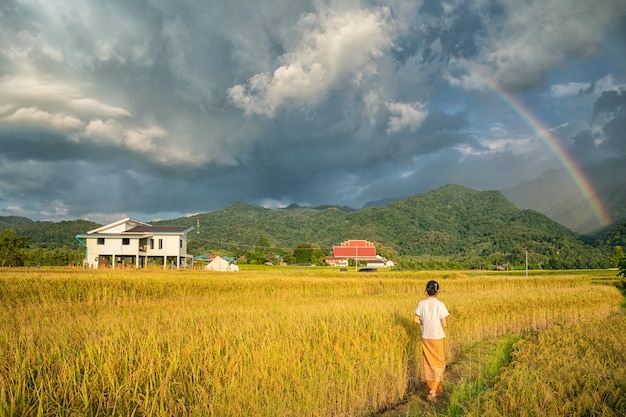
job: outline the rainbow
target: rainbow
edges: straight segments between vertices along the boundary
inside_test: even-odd
[[[575,185],[589,205],[592,212],[602,227],[611,224],[613,220],[603,203],[598,197],[596,192],[591,183],[581,168],[562,145],[560,139],[553,134],[552,130],[547,127],[539,120],[532,113],[520,100],[503,88],[494,80],[484,75],[482,70],[468,62],[457,58],[457,60],[491,90],[495,92],[509,107],[513,109],[530,128],[546,143],[549,148],[566,170]]]

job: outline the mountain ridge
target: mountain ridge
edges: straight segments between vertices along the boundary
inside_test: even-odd
[[[564,169],[556,169],[547,172],[533,180],[525,181],[509,189],[501,190],[506,197],[521,208],[532,208],[546,215],[556,221],[580,233],[598,236],[626,219],[626,158],[620,158],[616,157],[601,164],[591,164],[580,168],[584,173],[585,179],[574,179],[571,173]],[[590,199],[602,202],[600,209],[605,211],[612,220],[611,224],[607,225],[602,223],[592,206]],[[581,180],[586,182],[586,191],[591,195],[583,195]]]
[[[324,208],[294,207],[287,209],[271,209],[237,201],[223,209],[173,219],[150,222],[154,225],[176,225],[197,227],[188,236],[190,254],[196,254],[219,251],[243,252],[256,249],[260,240],[267,241],[271,248],[287,253],[303,243],[318,245],[326,250],[348,239],[367,239],[392,249],[400,256],[439,256],[469,260],[475,265],[487,259],[492,263],[522,262],[524,252],[529,249],[544,266],[570,265],[584,267],[605,265],[610,255],[607,248],[593,247],[594,240],[570,229],[534,210],[519,208],[500,191],[479,191],[463,186],[450,184],[430,191],[390,203],[384,207],[371,207],[350,211],[337,206],[328,206]],[[29,237],[29,244],[36,247],[72,246],[81,249],[73,239],[74,235],[96,228],[99,224],[82,220],[59,222],[34,222],[24,218],[0,218],[0,230],[7,227],[7,221],[14,221],[20,226],[14,228]],[[610,242],[620,242],[620,235],[611,237]]]
[[[583,242],[582,235],[533,210],[519,208],[498,191],[477,191],[466,187],[450,184],[428,192],[390,203],[384,207],[370,207],[345,213],[337,208],[319,210],[308,208],[293,208],[289,210],[268,209],[244,203],[234,203],[219,211],[159,222],[163,224],[200,225],[197,235],[190,239],[196,247],[214,250],[237,246],[241,248],[254,248],[259,239],[266,238],[274,248],[293,248],[302,243],[312,243],[328,248],[350,239],[367,239],[395,249],[400,256],[446,256],[489,257],[499,253],[506,254],[516,253],[517,262],[527,248],[553,262],[566,251],[570,257],[582,256],[603,258],[603,253]]]

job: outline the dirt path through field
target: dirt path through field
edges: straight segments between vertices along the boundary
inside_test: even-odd
[[[464,383],[475,381],[479,378],[485,378],[486,369],[493,364],[504,345],[511,342],[511,337],[506,337],[480,342],[457,355],[447,366],[445,376],[445,384],[448,390],[439,397],[436,404],[429,403],[426,399],[428,392],[424,383],[420,382],[415,390],[411,392],[406,400],[382,412],[373,414],[374,417],[401,417],[433,416],[445,414],[450,405],[450,387],[456,387]]]

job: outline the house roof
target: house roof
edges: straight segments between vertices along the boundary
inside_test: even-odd
[[[148,238],[154,235],[152,234],[136,234],[114,233],[116,234],[110,233],[89,233],[85,234],[79,234],[75,236],[82,239],[87,238],[101,237],[112,238],[120,238],[139,239]]]
[[[130,237],[129,235],[136,237],[137,235],[172,234],[185,234],[194,229],[194,226],[154,226],[130,218],[126,218],[116,222],[105,225],[87,232],[88,236],[99,235],[105,235],[109,237],[117,236]]]
[[[154,234],[165,233],[170,234],[175,233],[181,234],[186,233],[194,228],[193,227],[187,226],[157,226],[145,225],[141,225],[126,231],[126,233],[149,233]]]
[[[147,224],[127,217],[118,221],[105,225],[101,226],[86,233],[90,233],[88,234],[95,233],[106,233],[106,231],[114,230],[110,233],[118,233],[140,225],[147,225]]]
[[[353,258],[361,260],[376,257],[376,249],[373,243],[366,240],[358,239],[352,239],[347,241],[342,242],[340,246],[333,246],[333,256],[337,258]]]

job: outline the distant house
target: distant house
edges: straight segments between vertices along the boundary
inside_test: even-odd
[[[350,258],[336,257],[325,257],[324,260],[325,264],[331,266],[348,266],[348,259]]]
[[[228,260],[219,256],[217,256],[203,268],[208,271],[216,271],[227,272],[240,271],[237,265],[232,263]]]
[[[187,234],[192,230],[194,226],[155,226],[128,218],[121,220],[78,235],[75,237],[86,249],[85,265],[91,268],[114,268],[119,265],[133,265],[137,268],[147,266],[150,261],[157,261],[162,262],[164,270],[169,265],[176,268],[186,265],[193,257],[187,254]]]
[[[361,264],[365,263],[367,267],[390,267],[394,265],[393,261],[389,261],[376,254],[376,249],[373,243],[366,240],[349,240],[344,242],[339,246],[333,246],[333,256],[325,258],[325,264],[333,266],[347,266],[350,258]]]

